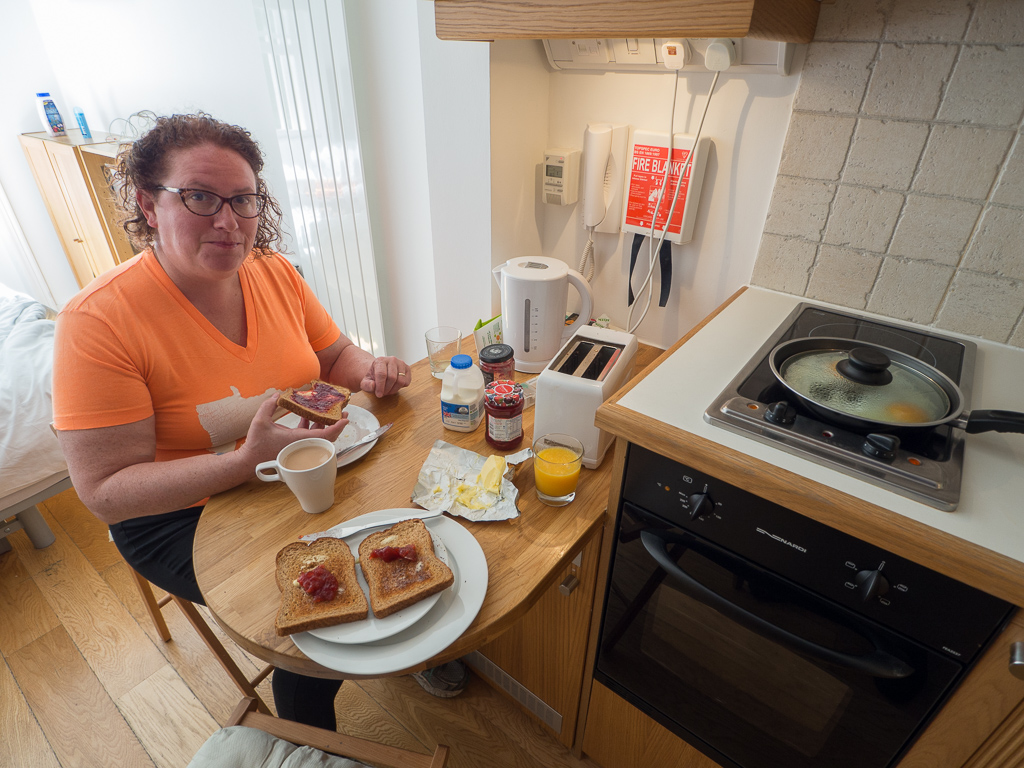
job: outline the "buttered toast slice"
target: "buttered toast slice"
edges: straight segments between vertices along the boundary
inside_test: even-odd
[[[309,543],[293,542],[279,551],[276,558],[276,580],[281,593],[281,603],[274,626],[279,637],[299,632],[365,619],[369,615],[366,597],[357,580],[354,557],[347,543],[341,539],[325,537]],[[331,597],[331,580],[323,575],[324,570],[337,581],[337,592]]]
[[[370,605],[376,618],[383,618],[450,587],[454,582],[454,576],[450,568],[437,557],[429,531],[422,520],[414,519],[401,522],[385,530],[371,534],[362,541],[359,547],[359,563],[369,588]],[[375,550],[381,551],[378,556],[372,556]],[[411,545],[415,551],[403,549]]]

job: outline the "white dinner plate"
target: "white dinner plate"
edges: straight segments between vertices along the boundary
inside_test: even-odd
[[[336,643],[355,644],[374,641],[389,637],[412,625],[426,614],[440,598],[442,591],[417,602],[406,608],[383,618],[376,617],[371,609],[366,619],[312,630],[308,632],[321,639]],[[355,557],[359,558],[358,547],[366,537],[380,528],[357,532],[345,539]],[[450,563],[447,550],[443,542],[435,532],[430,531],[436,555],[445,564]],[[361,567],[357,566],[356,570],[358,583],[369,601],[369,588]],[[366,516],[362,516],[346,523],[359,524]],[[416,510],[408,510],[414,514]]]
[[[395,673],[416,666],[444,650],[464,632],[476,617],[481,607],[487,590],[488,576],[486,557],[474,536],[460,524],[443,516],[424,521],[426,525],[444,541],[455,580],[453,586],[441,593],[437,602],[419,621],[389,638],[362,644],[340,644],[318,638],[307,632],[291,635],[294,644],[310,659],[326,667],[353,677],[376,677]],[[362,516],[368,519],[389,517],[410,513],[409,509],[388,509]]]
[[[358,406],[348,405],[344,410],[348,416],[349,422],[341,434],[334,442],[336,449],[340,450],[349,446],[378,428],[380,424],[376,417],[369,411]],[[339,467],[345,466],[358,460],[367,454],[378,441],[375,440],[339,458],[337,463]],[[278,419],[277,423],[290,428],[298,427],[301,419],[296,413],[288,412]]]

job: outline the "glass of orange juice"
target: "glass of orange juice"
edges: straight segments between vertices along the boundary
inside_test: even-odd
[[[584,450],[582,443],[571,435],[552,433],[536,439],[533,444],[535,485],[538,498],[543,502],[551,506],[563,506],[569,504],[575,498]]]

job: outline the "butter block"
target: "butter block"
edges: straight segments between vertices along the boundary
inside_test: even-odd
[[[491,455],[486,461],[480,472],[477,483],[482,488],[493,493],[497,493],[500,487],[502,477],[506,467],[506,462],[504,456]]]

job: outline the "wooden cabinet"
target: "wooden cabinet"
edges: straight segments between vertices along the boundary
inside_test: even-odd
[[[1024,616],[1019,612],[1005,630],[992,644],[943,708],[899,764],[898,768],[1018,768],[1024,765],[1024,681],[1012,676],[1008,669],[1011,645],[1016,642],[1024,642]]]
[[[107,141],[107,134],[97,134],[94,139],[83,139],[78,131],[68,131],[67,137],[52,137],[43,132],[23,134],[19,139],[78,284],[82,288],[95,277],[133,256],[134,252],[123,230],[116,225],[114,200],[111,182],[112,164],[118,145]]]
[[[704,755],[603,685],[594,681],[583,741],[583,752],[604,768],[632,768],[636,766],[684,766],[688,768],[720,768],[718,764]]]
[[[570,565],[521,620],[498,638],[467,658],[476,671],[507,693],[555,734],[568,748],[574,744],[581,692],[585,676],[585,666],[601,546],[602,533],[600,528],[585,545],[580,554],[579,563]],[[600,604],[602,594],[595,597]]]
[[[489,40],[511,38],[543,39],[562,38],[670,38],[747,37],[785,42],[806,43],[812,41],[818,17],[820,0],[633,0],[626,2],[619,0],[435,0],[435,25],[437,38],[449,40]]]

